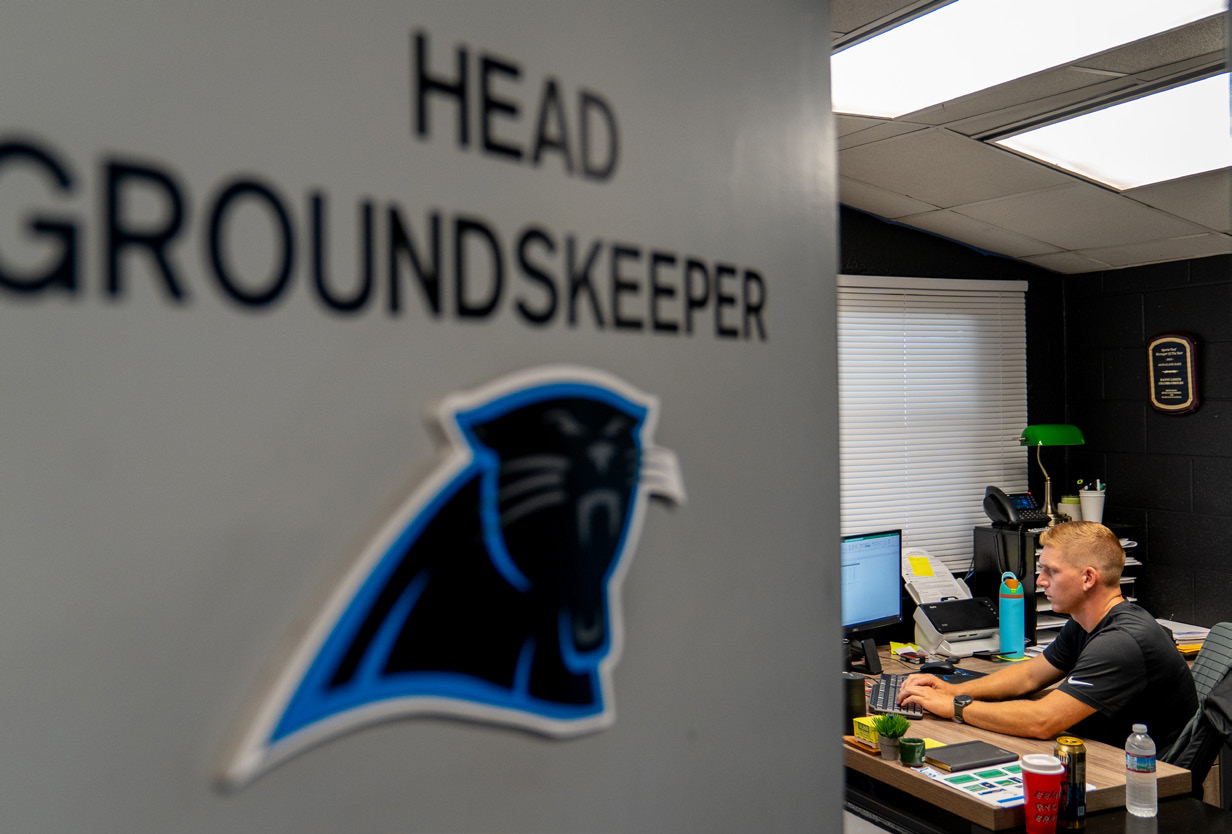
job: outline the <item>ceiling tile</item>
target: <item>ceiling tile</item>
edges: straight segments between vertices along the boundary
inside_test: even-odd
[[[970,128],[973,123],[982,124],[987,123],[989,115],[1010,111],[996,127],[1063,106],[1067,101],[1082,100],[1101,92],[1132,86],[1131,82],[1118,79],[1078,72],[1063,67],[1033,74],[972,93],[954,100],[919,110],[909,115],[912,120],[923,124],[942,125],[962,124],[961,132],[968,136],[978,131]],[[981,132],[989,127],[979,127]]]
[[[956,208],[961,213],[1054,245],[1065,250],[1092,249],[1203,233],[1208,230],[1086,182],[1073,182],[1068,185],[1025,193]]]
[[[839,169],[843,175],[888,189],[939,207],[949,207],[1046,187],[1070,181],[1070,176],[1002,150],[943,129],[927,129],[839,151]]]
[[[1222,169],[1171,181],[1133,189],[1121,193],[1125,196],[1218,231],[1232,232],[1232,169]]]
[[[1232,253],[1232,236],[1212,233],[1167,240],[1150,241],[1122,246],[1088,250],[1082,250],[1079,254],[1105,262],[1116,267],[1121,267],[1211,256]]]
[[[1171,64],[1146,70],[1136,73],[1133,77],[1144,83],[1165,80],[1171,83],[1180,83],[1191,79],[1195,73],[1206,75],[1215,74],[1226,67],[1224,60],[1224,51],[1221,50]]]
[[[916,0],[834,0],[830,5],[830,29],[847,33],[884,18],[893,16],[906,7],[920,5]]]
[[[1071,274],[1105,270],[1109,268],[1110,265],[1073,252],[1061,252],[1059,253],[1025,257],[1023,260],[1041,267],[1062,273]]]
[[[1035,255],[1060,251],[1057,247],[1028,238],[1009,230],[947,210],[943,210],[897,218],[903,224],[935,233],[985,250],[1019,258],[1030,255]]]
[[[866,130],[876,125],[884,123],[885,119],[839,114],[835,114],[836,129],[839,137],[846,136],[857,132]]]
[[[998,134],[1035,121],[1044,115],[1079,106],[1092,99],[1135,88],[1139,84],[1131,77],[1113,77],[1096,75],[1064,67],[1027,77],[991,90],[984,108],[972,114],[951,111],[951,118],[945,122],[946,127],[964,135],[985,138],[992,134]],[[927,111],[922,111],[921,115],[927,116]]]
[[[1212,17],[1077,61],[1075,65],[1089,68],[1128,73],[1136,73],[1222,50],[1225,42],[1225,24],[1222,14]]]
[[[885,218],[892,219],[907,215],[933,210],[934,206],[846,177],[840,177],[839,186],[840,202],[851,207]]]
[[[862,130],[850,133],[840,138],[838,145],[840,151],[905,134],[926,129],[925,126],[899,120],[892,121],[874,120],[876,123]]]

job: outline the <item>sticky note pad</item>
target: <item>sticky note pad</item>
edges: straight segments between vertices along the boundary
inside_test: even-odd
[[[912,556],[908,558],[912,572],[915,576],[926,577],[930,577],[935,576],[928,559],[926,557]]]

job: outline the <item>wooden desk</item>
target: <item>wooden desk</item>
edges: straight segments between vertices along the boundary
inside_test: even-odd
[[[880,756],[844,745],[845,766],[881,782],[919,797],[940,808],[986,828],[997,830],[1024,826],[1023,807],[999,808],[983,802],[967,793],[939,782],[897,762],[886,762]],[[1125,770],[1123,749],[1084,739],[1087,752],[1087,782],[1095,788],[1087,791],[1087,810],[1089,814],[1124,806]],[[913,721],[909,735],[930,738],[945,743],[982,739],[1003,748],[1021,754],[1053,752],[1054,741],[1013,737],[935,717],[926,713],[923,719]],[[1190,792],[1190,772],[1160,761],[1156,766],[1159,799]],[[887,673],[919,672],[919,668],[891,658],[887,648],[880,651],[883,670]],[[964,659],[959,667],[988,673],[1004,666],[1000,664],[978,659]]]

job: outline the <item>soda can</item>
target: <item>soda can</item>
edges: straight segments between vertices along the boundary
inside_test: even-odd
[[[1065,765],[1066,771],[1061,786],[1061,793],[1058,810],[1057,829],[1072,831],[1085,829],[1086,803],[1086,753],[1084,743],[1078,738],[1067,736],[1057,737],[1053,754]]]

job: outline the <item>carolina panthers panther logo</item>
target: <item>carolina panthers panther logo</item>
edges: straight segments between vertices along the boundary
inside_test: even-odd
[[[570,736],[605,728],[614,721],[610,675],[621,648],[620,586],[650,496],[681,502],[685,498],[675,455],[652,444],[658,401],[605,374],[583,368],[549,367],[516,374],[472,392],[448,396],[436,413],[448,443],[444,461],[376,536],[311,629],[248,734],[225,777],[236,784],[310,744],[380,719],[428,713],[497,722],[556,736]]]

